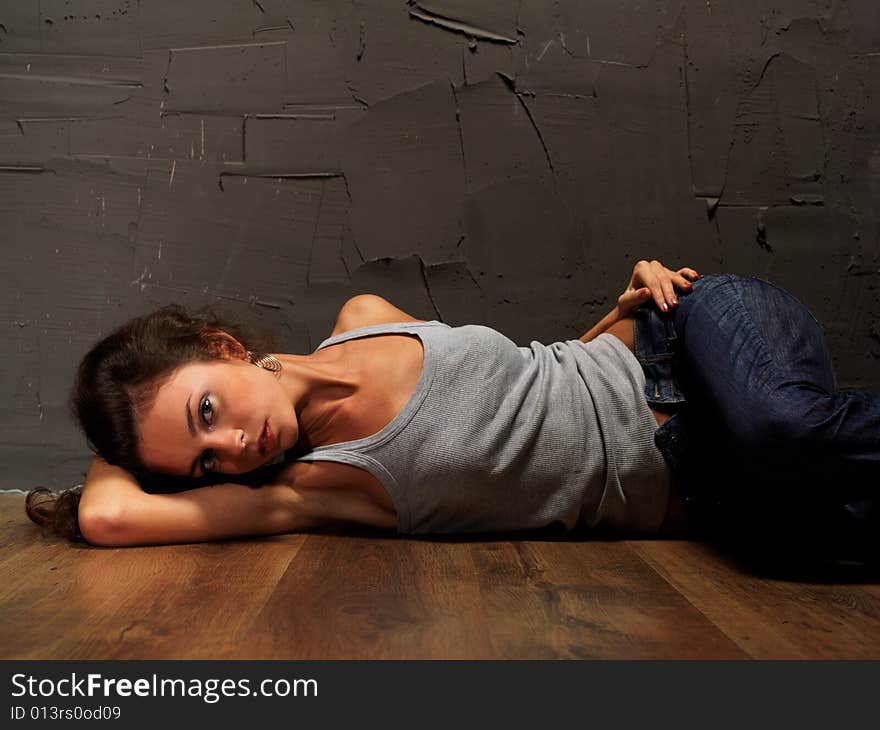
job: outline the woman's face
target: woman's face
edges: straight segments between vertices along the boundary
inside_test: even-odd
[[[140,455],[146,467],[157,472],[197,477],[209,472],[236,474],[250,471],[261,466],[296,443],[299,431],[295,410],[279,381],[272,373],[243,360],[225,359],[215,361],[190,363],[179,367],[159,389],[153,403],[138,421]]]

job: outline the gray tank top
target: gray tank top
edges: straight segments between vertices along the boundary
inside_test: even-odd
[[[365,326],[323,340],[318,349],[351,339],[383,334],[414,334],[423,342],[423,369],[412,397],[395,418],[377,433],[362,439],[317,447],[297,458],[303,461],[334,461],[366,469],[384,485],[397,511],[399,533],[450,533],[551,528],[566,532],[576,526],[639,533],[656,532],[664,518],[672,475],[653,438],[657,425],[644,396],[645,376],[637,359],[618,338],[606,333],[586,344],[576,340],[520,347],[498,331],[483,325],[452,326],[436,321]]]

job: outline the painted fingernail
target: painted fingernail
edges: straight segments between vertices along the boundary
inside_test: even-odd
[[[677,298],[673,298],[671,301],[671,302],[673,305],[677,305],[678,301]]]
[[[668,307],[666,303],[662,301],[661,306],[663,310],[664,311],[668,311]]]

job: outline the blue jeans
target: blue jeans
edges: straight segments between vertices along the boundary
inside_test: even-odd
[[[810,538],[818,532],[842,533],[869,520],[880,485],[880,394],[854,390],[838,390],[831,359],[818,321],[797,298],[772,283],[751,277],[726,274],[701,276],[689,292],[679,292],[679,306],[664,314],[651,302],[635,312],[634,349],[646,375],[646,397],[651,406],[674,413],[655,433],[655,441],[670,465],[690,517],[743,531],[782,532],[789,536]]]

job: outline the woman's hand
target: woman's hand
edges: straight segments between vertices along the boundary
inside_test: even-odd
[[[676,286],[686,292],[690,292],[692,285],[690,279],[696,280],[700,277],[697,272],[690,268],[681,268],[677,272],[669,269],[656,260],[649,261],[640,260],[635,265],[631,279],[626,289],[618,299],[618,309],[621,317],[630,316],[639,306],[652,298],[662,311],[669,312],[669,307],[677,306],[678,302],[675,290]]]

